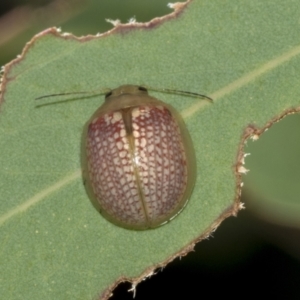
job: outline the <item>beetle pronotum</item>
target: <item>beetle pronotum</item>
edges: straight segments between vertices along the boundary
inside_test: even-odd
[[[149,95],[145,87],[132,85],[123,85],[107,93],[104,104],[96,111],[85,125],[82,140],[82,158],[83,175],[86,191],[94,204],[105,218],[114,224],[129,229],[142,230],[157,227],[166,223],[175,217],[185,206],[192,192],[196,177],[196,161],[194,149],[189,133],[179,113],[171,106]],[[200,96],[212,100],[208,97],[190,92],[174,91],[181,94]],[[72,93],[49,95],[50,96],[63,95]],[[167,92],[174,92],[171,90],[161,90]]]

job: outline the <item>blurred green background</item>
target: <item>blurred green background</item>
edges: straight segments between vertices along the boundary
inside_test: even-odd
[[[173,296],[188,297],[199,295],[208,287],[210,297],[223,295],[235,282],[237,295],[232,298],[244,296],[240,292],[247,291],[247,297],[266,296],[270,298],[299,299],[300,273],[300,217],[300,183],[300,165],[299,161],[300,145],[300,137],[298,130],[300,123],[300,116],[296,114],[285,118],[263,134],[258,141],[248,140],[244,152],[252,154],[246,158],[246,168],[251,171],[243,177],[244,185],[242,199],[247,209],[240,212],[237,218],[230,218],[225,221],[211,238],[198,244],[195,251],[181,260],[177,259],[156,275],[138,286],[136,299],[160,299]],[[111,24],[105,21],[106,18],[119,19],[124,23],[134,16],[138,22],[144,22],[171,12],[165,0],[30,0],[26,1],[16,0],[0,0],[0,65],[4,65],[20,54],[25,44],[37,33],[51,26],[61,27],[63,32],[70,32],[77,36],[102,33],[112,28]],[[123,283],[117,288],[112,299],[132,299],[132,294],[127,292],[131,285]],[[199,284],[195,284],[195,278]]]

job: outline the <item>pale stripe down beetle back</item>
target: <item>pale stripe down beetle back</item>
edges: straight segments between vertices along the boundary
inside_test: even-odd
[[[190,136],[180,115],[173,107],[153,97],[149,96],[146,88],[132,85],[124,85],[109,92],[106,96],[105,102],[92,116],[85,126],[82,151],[83,175],[86,189],[91,199],[104,217],[114,224],[128,229],[141,230],[157,227],[166,223],[175,217],[185,206],[190,196],[194,186],[196,177],[196,161],[194,149]]]

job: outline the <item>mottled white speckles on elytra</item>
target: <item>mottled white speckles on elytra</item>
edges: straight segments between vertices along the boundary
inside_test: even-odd
[[[116,171],[120,176],[120,178],[123,174],[123,169],[120,167],[116,167]],[[123,180],[123,178],[120,179]]]
[[[162,154],[162,150],[158,147],[155,148],[156,154],[157,156],[161,156]]]
[[[156,173],[155,170],[151,169],[150,169],[148,174],[151,175],[149,176],[155,178]],[[153,182],[155,182],[154,180]]]
[[[111,119],[111,123],[113,124],[120,121],[122,118],[122,114],[119,112],[114,112],[112,117]]]
[[[140,108],[134,108],[132,111],[132,117],[133,119],[139,117],[141,113],[140,112]]]
[[[119,154],[120,159],[121,158],[125,158],[127,156],[127,152],[125,151],[120,151]]]
[[[152,156],[147,157],[148,165],[148,167],[155,168],[156,165],[155,158],[152,154]]]
[[[107,125],[111,124],[111,114],[105,114],[104,116],[104,120],[106,124]]]
[[[161,137],[156,135],[155,137],[154,135],[154,143],[155,145],[159,145],[161,142]]]
[[[163,164],[162,163],[162,158],[160,157],[156,157],[157,163],[159,165]]]
[[[125,198],[128,199],[132,199],[133,202],[133,199],[131,197],[131,192],[129,191],[125,193]]]
[[[128,142],[126,139],[126,142],[123,146],[124,150],[129,150],[130,147]]]
[[[163,138],[161,144],[160,142],[162,149],[163,147],[163,152],[165,152],[164,149],[165,151],[168,147],[167,148],[167,144]]]
[[[161,166],[157,166],[157,172],[160,173],[162,172],[162,167]],[[166,172],[168,172],[167,169]]]
[[[136,123],[133,122],[135,121],[133,118],[132,128],[137,131],[140,131],[141,130],[140,126]]]
[[[126,131],[123,127],[120,131],[120,137],[125,137],[126,135]]]
[[[116,142],[116,145],[119,151],[121,151],[123,149],[123,145],[124,145],[121,141],[117,141],[119,142]]]
[[[147,160],[147,153],[144,152],[146,151],[138,151],[139,163],[137,166],[139,169],[139,174],[140,172],[142,176],[143,170],[146,170],[144,169],[148,167],[146,166]]]
[[[140,137],[140,133],[138,131],[134,130],[133,133],[134,138],[139,138]]]
[[[141,138],[141,142],[140,146],[143,148],[146,146],[147,142],[145,138]]]
[[[147,184],[144,188],[143,193],[144,191],[144,195],[148,195],[150,190],[149,191],[149,187]]]
[[[133,173],[132,173],[128,174],[130,173],[126,174],[126,178],[128,183],[129,188],[133,189],[132,188],[134,187],[135,177]],[[133,170],[131,171],[133,172]]]
[[[128,173],[127,174],[131,172],[132,168],[132,166],[126,165],[128,166],[123,166],[124,172],[124,173]]]

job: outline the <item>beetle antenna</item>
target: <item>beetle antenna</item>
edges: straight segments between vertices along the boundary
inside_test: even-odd
[[[100,94],[98,95],[104,94],[110,91],[111,91],[111,89],[107,89],[103,90],[104,89],[96,91],[91,91],[73,92],[69,92],[59,93],[51,94],[40,96],[34,99],[37,100],[38,100],[46,98],[61,96],[68,95],[88,94]]]
[[[213,102],[213,99],[208,96],[201,94],[193,92],[177,90],[167,89],[162,89],[169,93],[173,92],[184,95],[189,96],[193,96],[209,100],[211,102]]]
[[[213,99],[208,96],[201,94],[193,92],[178,90],[171,89],[165,88],[154,88],[146,86],[142,86],[150,90],[166,93],[171,93],[183,95],[188,96],[193,96],[193,97],[206,99],[211,102],[213,102]]]
[[[54,97],[66,95],[81,94],[85,94],[89,92],[71,92],[69,93],[61,93],[51,94],[40,96],[34,99],[37,100],[41,100],[39,99]]]

